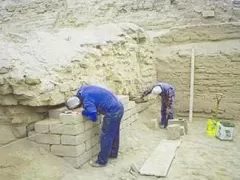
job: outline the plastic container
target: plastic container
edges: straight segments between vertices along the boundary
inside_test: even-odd
[[[218,127],[220,124],[220,120],[218,120],[208,119],[207,126],[207,136],[214,137],[216,136]]]
[[[234,123],[225,121],[222,121],[217,128],[217,130],[216,137],[220,139],[220,140],[231,141],[233,140],[235,130],[235,126]]]

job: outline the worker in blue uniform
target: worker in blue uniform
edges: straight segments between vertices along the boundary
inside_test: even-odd
[[[166,128],[168,125],[168,120],[174,118],[174,112],[175,94],[175,88],[171,85],[167,83],[159,82],[149,88],[148,90],[144,91],[141,98],[142,98],[152,93],[153,94],[161,96],[162,101],[161,106],[161,118],[160,127],[162,128]]]
[[[106,165],[108,161],[109,157],[112,158],[117,158],[118,154],[119,146],[119,140],[120,124],[124,111],[123,105],[117,97],[111,92],[104,88],[92,85],[85,85],[80,88],[75,96],[69,98],[66,102],[66,107],[71,110],[75,109],[82,106],[85,109],[82,111],[82,115],[93,122],[97,121],[98,113],[104,115],[102,127],[100,137],[100,147],[101,149],[99,153],[96,161],[91,161],[90,164],[94,167],[101,167]]]

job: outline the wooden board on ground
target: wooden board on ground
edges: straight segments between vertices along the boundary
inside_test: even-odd
[[[140,174],[143,175],[155,176],[160,177],[165,177],[167,174],[172,162],[174,157],[175,157],[175,153],[181,142],[181,140],[164,140],[160,142],[160,143],[143,165],[140,170]]]

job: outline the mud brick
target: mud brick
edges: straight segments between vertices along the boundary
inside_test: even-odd
[[[35,124],[35,131],[38,133],[49,133],[50,131],[50,126],[56,125],[60,124],[60,121],[56,120],[48,119],[50,120],[46,120],[40,121],[36,123]]]
[[[174,125],[169,125],[167,128],[167,139],[171,140],[175,140],[180,138],[180,125],[178,124],[172,124]]]
[[[80,134],[75,136],[67,135],[62,135],[61,138],[61,143],[64,145],[77,145],[81,144],[90,139],[91,139],[92,133],[92,131],[86,131]]]
[[[40,121],[35,124],[35,131],[38,133],[49,133],[49,125],[47,121],[43,120],[44,121]]]
[[[96,137],[91,138],[91,146],[93,147],[97,144],[99,143],[100,139],[100,137],[98,136],[94,136]]]
[[[94,146],[90,151],[91,151],[91,155],[92,157],[97,155],[100,151],[100,145],[98,144]]]
[[[85,151],[85,145],[84,143],[76,146],[72,146],[56,145],[52,145],[51,148],[51,152],[55,155],[61,156],[72,157],[77,157],[84,153]]]
[[[188,132],[188,124],[187,120],[183,119],[170,119],[168,122],[169,125],[175,124],[179,124],[180,126],[184,126],[185,134],[189,133]]]
[[[35,137],[37,143],[48,144],[60,144],[60,135],[46,134],[37,134]]]
[[[211,18],[215,17],[215,12],[210,10],[207,10],[202,12],[202,16],[205,18]]]
[[[180,134],[182,137],[185,133],[185,131],[184,126],[180,126],[179,132],[180,130]]]
[[[91,139],[86,141],[85,142],[85,150],[87,151],[91,149],[92,147]]]
[[[49,117],[49,118],[54,119],[59,119],[60,118],[60,114],[64,112],[65,111],[67,111],[67,108],[65,107],[59,107],[61,108],[52,109],[48,111]]]
[[[84,130],[86,131],[92,128],[93,127],[93,123],[95,123],[89,120],[85,120],[87,121],[84,121]]]
[[[82,113],[74,112],[70,112],[68,113],[61,113],[60,116],[60,122],[63,124],[78,124],[84,121],[84,117],[80,114]]]
[[[92,137],[99,136],[101,131],[101,127],[99,126],[97,126],[93,128],[92,131]]]
[[[73,125],[75,124],[70,125],[66,124],[50,125],[50,132],[54,134],[58,134],[71,135],[77,135],[82,133],[83,131],[84,133],[84,125],[85,124],[81,123],[79,124]]]

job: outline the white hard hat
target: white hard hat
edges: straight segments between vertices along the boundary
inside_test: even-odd
[[[162,88],[160,86],[156,86],[152,89],[152,93],[156,95],[160,95],[162,92]]]
[[[71,110],[71,109],[75,109],[77,107],[81,104],[81,100],[76,96],[72,96],[74,97],[70,97],[66,102],[66,104],[67,108]]]

